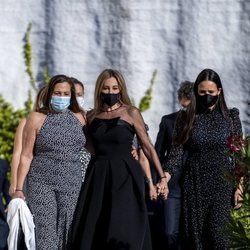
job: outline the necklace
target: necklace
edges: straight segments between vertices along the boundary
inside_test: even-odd
[[[107,110],[102,109],[103,112],[111,112],[116,110],[120,108],[122,105],[123,104],[119,103],[118,106],[112,109],[111,108],[110,106]],[[109,109],[111,110],[108,110]]]

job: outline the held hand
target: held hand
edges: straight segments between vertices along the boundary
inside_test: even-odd
[[[161,178],[159,182],[157,184],[157,192],[158,196],[159,196],[165,200],[165,198],[166,200],[169,192],[167,181],[167,179],[165,178]]]
[[[150,200],[157,200],[157,196],[158,198],[156,187],[152,184],[150,184],[149,187],[149,196]]]
[[[22,191],[17,191],[17,189],[13,195],[12,194],[12,199],[19,198],[23,199],[24,201],[25,199],[25,197]]]
[[[237,188],[236,192],[235,190],[234,198],[234,202],[235,204],[234,209],[239,209],[242,205],[243,198],[243,194],[241,189]]]
[[[136,149],[133,145],[132,148],[132,149],[131,153],[133,157],[137,160],[138,160],[138,154]]]

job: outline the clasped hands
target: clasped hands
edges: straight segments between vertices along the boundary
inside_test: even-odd
[[[149,189],[149,198],[152,200],[157,200],[159,198],[166,200],[169,192],[167,183],[167,179],[165,178],[163,178],[159,180],[159,181],[156,185],[150,184]]]

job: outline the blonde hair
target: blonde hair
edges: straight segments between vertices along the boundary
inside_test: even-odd
[[[127,88],[125,82],[125,81],[122,75],[119,71],[111,69],[105,69],[105,70],[101,72],[97,79],[96,84],[94,96],[94,110],[96,111],[100,111],[104,103],[101,97],[101,94],[105,80],[110,79],[108,78],[114,77],[117,81],[120,92],[120,102],[124,104],[131,105],[131,102],[129,97],[127,93]]]
[[[128,95],[125,80],[121,73],[119,71],[111,69],[106,69],[101,72],[96,81],[96,83],[94,95],[94,106],[93,110],[89,112],[89,115],[90,121],[100,112],[102,108],[104,103],[102,99],[101,95],[103,88],[104,82],[108,79],[112,77],[114,77],[117,81],[120,92],[120,97],[119,101],[123,104],[132,105],[132,104]]]

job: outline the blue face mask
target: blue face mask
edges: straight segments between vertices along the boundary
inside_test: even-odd
[[[51,104],[54,111],[59,112],[61,112],[67,109],[70,105],[70,101],[71,97],[69,96],[52,96],[51,100]]]

